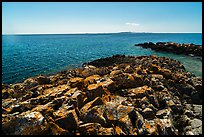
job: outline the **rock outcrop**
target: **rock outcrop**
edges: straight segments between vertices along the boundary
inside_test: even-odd
[[[183,54],[193,56],[197,56],[202,57],[202,45],[186,44],[181,44],[173,42],[158,42],[155,44],[151,42],[147,42],[145,43],[135,44],[135,46],[140,46],[144,48],[151,48],[153,50],[158,51],[162,51],[178,54]]]
[[[103,58],[84,64],[84,67],[65,71],[59,73],[51,76],[41,76],[29,78],[22,83],[19,83],[10,85],[2,84],[2,133],[8,135],[99,135],[197,135],[202,134],[202,79],[197,77],[191,73],[186,71],[184,67],[179,61],[164,57],[158,57],[154,55],[148,56],[140,56],[136,57],[132,56],[116,55],[112,57]]]

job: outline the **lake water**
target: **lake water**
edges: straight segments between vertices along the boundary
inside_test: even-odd
[[[162,53],[153,51],[149,49],[144,49],[133,45],[136,44],[146,42],[172,42],[185,43],[202,44],[202,33],[114,33],[112,34],[60,34],[38,35],[2,35],[2,83],[14,83],[21,82],[29,77],[34,76],[41,74],[49,74],[58,72],[62,70],[81,66],[85,62],[91,61],[102,57],[106,57],[118,54],[132,55],[136,56],[141,55],[149,55],[154,54],[160,56],[164,56],[179,60],[180,62],[184,64],[185,68],[189,71],[200,77],[202,76],[202,61],[194,57],[187,56],[183,55],[177,55],[169,53]]]

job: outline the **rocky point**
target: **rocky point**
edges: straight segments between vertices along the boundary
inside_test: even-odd
[[[158,57],[154,55],[148,56],[140,56],[136,57],[132,56],[116,55],[111,57],[99,59],[91,62],[85,63],[83,67],[64,71],[51,76],[45,76],[41,75],[27,79],[22,83],[7,85],[2,83],[2,133],[8,135],[197,135],[202,134],[202,78],[198,78],[193,74],[185,70],[185,68],[179,61],[164,57]]]
[[[135,46],[140,46],[144,48],[151,48],[153,50],[158,51],[162,52],[161,51],[173,53],[178,54],[182,54],[186,55],[202,57],[202,45],[188,44],[181,44],[173,42],[160,42],[154,43],[150,42],[147,42],[143,43],[135,44]]]

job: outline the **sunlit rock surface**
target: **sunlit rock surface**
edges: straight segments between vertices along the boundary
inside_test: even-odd
[[[116,55],[111,57],[99,59],[91,62],[85,63],[83,67],[65,71],[51,76],[39,76],[30,78],[21,83],[9,85],[2,84],[2,133],[8,135],[197,135],[202,134],[202,79],[197,77],[191,73],[186,71],[184,67],[179,61],[164,57],[158,57],[154,55],[148,56],[140,56],[136,57],[132,56]]]

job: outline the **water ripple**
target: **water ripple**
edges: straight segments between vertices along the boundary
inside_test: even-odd
[[[152,41],[152,42],[167,41],[171,41],[181,43],[187,43],[202,44],[202,34],[194,34],[189,34],[115,34],[99,35],[95,34],[89,35],[53,35],[13,36],[2,36],[2,79],[3,83],[13,83],[21,81],[28,77],[38,75],[42,73],[45,74],[50,74],[67,68],[78,67],[85,62],[87,62],[98,58],[110,56],[115,54],[136,55],[134,56],[143,55],[148,55],[155,54],[159,56],[165,56],[173,58],[178,60],[182,62],[186,68],[188,70],[194,73],[198,76],[202,76],[202,63],[200,60],[190,57],[165,53],[161,53],[152,51],[148,49],[144,49],[139,47],[135,47],[134,44]]]

